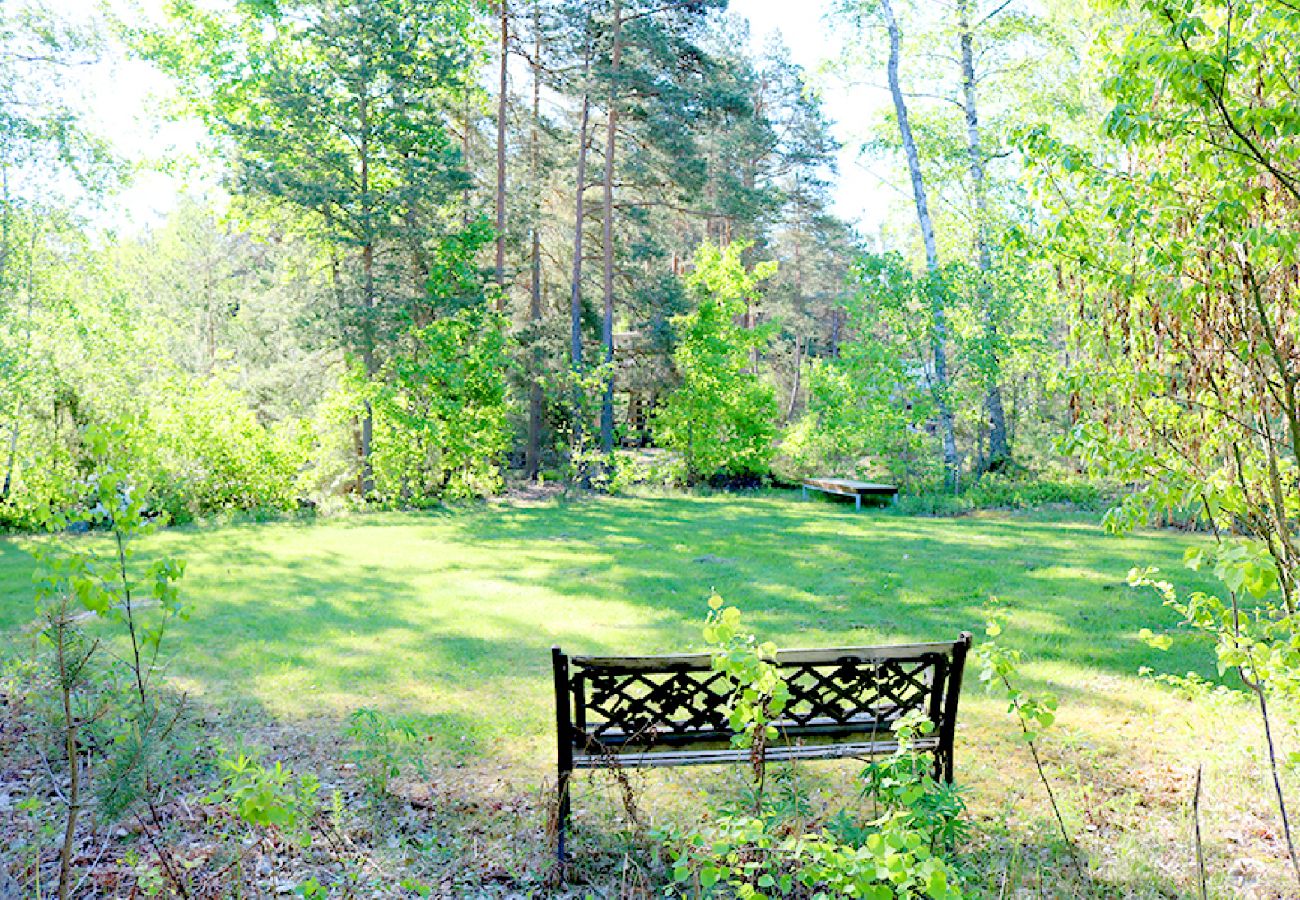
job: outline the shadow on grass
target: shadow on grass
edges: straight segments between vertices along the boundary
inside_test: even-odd
[[[1114,691],[1100,700],[1083,681],[1099,673],[1131,678],[1149,653],[1135,638],[1138,628],[1174,619],[1152,598],[1124,587],[1124,575],[1132,564],[1180,568],[1182,537],[1150,534],[1115,539],[1082,522],[912,518],[759,492],[736,496],[607,499],[524,507],[472,506],[453,511],[359,515],[313,524],[301,521],[176,529],[152,538],[147,553],[177,553],[190,561],[183,587],[193,618],[170,635],[170,671],[185,688],[214,703],[254,700],[276,717],[337,722],[358,705],[430,716],[439,750],[532,759],[551,738],[549,647],[557,642],[573,653],[654,653],[697,649],[704,602],[712,588],[742,608],[754,630],[786,647],[950,639],[963,629],[982,634],[982,606],[996,594],[1013,615],[1006,641],[1021,647],[1058,693],[1116,705],[1126,701]],[[30,560],[16,544],[0,541],[0,626],[7,632],[30,618]],[[1169,669],[1213,675],[1202,652],[1185,639],[1165,658]]]
[[[1146,534],[1111,539],[1090,523],[906,518],[759,498],[634,499],[559,508],[528,508],[457,519],[452,523],[459,542],[498,550],[523,564],[499,576],[521,585],[562,582],[565,593],[597,599],[631,597],[653,609],[657,620],[647,652],[677,650],[699,643],[691,624],[699,619],[709,590],[716,589],[743,608],[756,629],[789,647],[806,635],[889,641],[950,638],[962,629],[981,633],[986,602],[996,594],[1013,616],[1008,640],[1024,646],[1038,660],[1131,676],[1150,654],[1135,638],[1138,628],[1176,621],[1152,596],[1125,586],[1130,566],[1156,564],[1175,571],[1190,588],[1211,586],[1193,573],[1181,574],[1182,535]],[[1212,676],[1200,649],[1185,640],[1165,658],[1174,670],[1198,669]],[[570,553],[596,559],[585,578],[548,563],[558,539]],[[574,652],[593,651],[578,634]]]

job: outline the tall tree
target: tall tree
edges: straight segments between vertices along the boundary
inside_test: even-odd
[[[608,93],[604,169],[602,182],[604,203],[602,212],[603,258],[603,306],[602,329],[603,361],[608,370],[603,391],[600,420],[601,450],[608,457],[613,451],[614,344],[613,340],[614,310],[614,178],[618,120],[619,94],[619,80],[621,76],[623,12],[622,0],[613,0],[611,35],[611,49],[608,76]]]
[[[592,22],[598,30],[602,64],[592,73],[603,83],[605,104],[604,203],[602,222],[602,288],[601,343],[609,373],[601,398],[601,446],[606,455],[613,450],[615,377],[624,368],[614,366],[614,332],[620,283],[626,283],[627,275],[620,271],[620,242],[636,243],[634,262],[646,263],[662,244],[649,229],[650,211],[688,196],[702,184],[702,171],[696,165],[697,120],[709,109],[708,80],[715,66],[700,42],[721,3],[716,0],[671,4],[641,0],[610,0],[607,15]],[[650,276],[630,306],[662,289],[662,281]],[[622,232],[635,228],[633,241]]]
[[[931,383],[940,424],[945,480],[950,490],[957,486],[959,460],[956,447],[954,420],[949,393],[947,354],[948,330],[946,316],[944,289],[933,223],[917,145],[910,123],[907,103],[901,84],[899,72],[902,40],[901,31],[891,0],[880,0],[880,8],[888,35],[889,50],[887,64],[887,77],[898,129],[907,162],[915,209],[925,251],[926,268],[930,275],[931,357],[932,366]]]
[[[992,265],[988,234],[989,216],[986,184],[984,150],[982,145],[977,100],[977,81],[975,64],[974,31],[971,21],[971,0],[957,0],[957,23],[963,106],[969,163],[968,167],[973,203],[975,257],[979,281],[977,291],[983,313],[984,337],[986,362],[984,375],[986,380],[985,405],[989,427],[986,468],[997,470],[1009,461],[1011,454],[1000,382],[1000,368],[999,326],[991,285]]]
[[[139,36],[141,49],[175,75],[181,88],[232,151],[232,186],[242,194],[271,199],[295,213],[340,264],[331,267],[334,296],[341,300],[340,327],[345,346],[356,355],[368,380],[380,372],[384,343],[401,323],[427,321],[431,313],[423,299],[438,240],[447,235],[444,214],[469,183],[448,130],[453,109],[468,103],[479,55],[472,4],[465,0],[300,0],[282,3],[241,5],[231,14],[203,13],[188,5],[175,7],[171,34]],[[364,398],[358,424],[358,489],[366,497],[372,492],[373,410]]]
[[[572,272],[570,302],[570,362],[575,381],[573,389],[575,398],[572,423],[574,448],[579,447],[584,430],[583,407],[580,397],[581,388],[577,380],[583,372],[582,301],[583,239],[585,226],[584,203],[587,186],[587,166],[590,137],[590,114],[591,104],[589,80],[592,48],[588,45],[583,60],[581,109],[578,128],[578,151],[575,181],[576,185],[572,259]]]
[[[8,500],[16,479],[23,419],[30,417],[34,376],[33,334],[43,247],[48,237],[54,240],[72,203],[68,195],[79,188],[101,195],[119,176],[117,164],[104,141],[87,130],[74,100],[76,78],[99,58],[103,43],[92,27],[72,25],[36,0],[16,0],[0,7],[0,399],[0,413],[7,420],[0,458],[0,503]]]
[[[529,180],[531,188],[530,245],[529,321],[535,329],[540,325],[543,315],[543,298],[540,223],[541,203],[540,191],[541,179],[541,103],[543,36],[541,0],[533,0],[531,22],[533,41],[531,57],[531,83],[532,93],[531,116],[529,122]],[[541,438],[544,400],[541,379],[540,347],[536,345],[536,338],[531,354],[527,438],[525,453],[525,477],[536,481],[541,467]]]
[[[496,122],[496,169],[495,214],[496,233],[495,250],[495,276],[499,290],[498,309],[503,309],[505,302],[506,180],[508,89],[509,40],[510,33],[508,0],[499,0],[499,66],[498,99]]]

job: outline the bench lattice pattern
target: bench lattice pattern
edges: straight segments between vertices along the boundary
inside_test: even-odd
[[[576,660],[571,689],[583,699],[584,720],[574,721],[576,742],[590,744],[648,745],[675,737],[729,732],[726,710],[732,688],[719,672],[689,668],[658,672],[620,671]],[[913,660],[862,660],[847,658],[829,665],[804,663],[782,666],[791,697],[778,727],[798,731],[800,726],[874,722],[884,727],[908,712],[928,713],[936,676],[941,682],[948,658],[937,653]]]

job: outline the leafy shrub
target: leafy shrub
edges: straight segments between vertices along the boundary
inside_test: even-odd
[[[749,245],[735,242],[723,250],[706,243],[696,253],[694,271],[687,277],[687,286],[698,302],[694,311],[673,319],[680,340],[672,358],[683,383],[671,393],[655,417],[655,433],[660,444],[681,454],[688,482],[766,475],[770,470],[776,432],[777,410],[773,388],[751,372],[751,353],[767,341],[768,329],[742,329],[736,321],[745,311],[745,298],[754,294],[760,282],[775,272],[775,263],[761,263],[747,271],[740,258]]]
[[[308,434],[295,432],[292,425],[274,429],[261,424],[242,393],[230,385],[225,377],[218,375],[210,378],[176,377],[160,384],[147,417],[140,422],[143,432],[138,439],[149,466],[155,504],[175,521],[185,521],[201,515],[230,510],[289,509],[296,503],[298,477],[309,456]]]
[[[683,897],[774,898],[827,898],[831,897],[960,899],[958,877],[941,854],[965,836],[964,807],[957,791],[934,780],[930,762],[909,750],[915,738],[933,725],[922,717],[905,718],[897,724],[898,751],[887,759],[870,764],[862,774],[863,794],[875,801],[875,813],[869,817],[854,809],[821,821],[809,818],[805,803],[773,802],[763,790],[765,771],[763,757],[767,743],[780,737],[775,722],[789,699],[789,691],[773,661],[774,648],[742,630],[740,611],[713,595],[703,633],[714,649],[713,666],[733,689],[728,709],[734,745],[750,750],[755,782],[753,809],[725,809],[698,827],[662,831],[673,862],[674,892]]]
[[[137,539],[153,532],[159,523],[145,515],[146,496],[126,473],[122,462],[131,458],[130,428],[87,428],[83,437],[92,472],[68,493],[85,497],[82,507],[49,512],[45,525],[58,531],[74,524],[105,529],[111,541],[54,541],[37,543],[36,605],[46,673],[37,705],[43,707],[52,746],[40,755],[51,761],[50,776],[64,809],[58,885],[60,898],[70,896],[79,816],[92,789],[96,796],[95,813],[109,823],[132,812],[151,843],[160,829],[156,806],[178,770],[186,766],[189,748],[180,739],[184,708],[159,682],[158,661],[167,628],[187,616],[177,587],[185,568],[182,560],[162,556],[144,565],[132,563]],[[125,652],[101,651],[101,640],[86,636],[84,623],[94,617],[114,632]],[[99,751],[93,766],[88,763],[92,748]]]
[[[898,484],[909,486],[935,479],[941,474],[934,454],[926,451],[925,443],[930,439],[922,427],[929,409],[925,395],[910,396],[906,369],[893,348],[865,337],[845,347],[837,360],[813,360],[807,371],[808,408],[804,416],[787,428],[781,446],[783,469],[793,478],[830,474],[874,477],[882,474]]]
[[[312,774],[296,776],[279,762],[270,767],[240,751],[232,756],[224,754],[218,758],[218,768],[222,775],[220,785],[208,798],[209,802],[220,804],[239,820],[254,827],[279,829],[304,845],[310,842],[309,827],[311,818],[315,812],[319,780]]]
[[[81,501],[80,477],[95,467],[94,453],[86,434],[110,428],[114,433],[116,466],[133,473],[135,486],[149,513],[165,513],[171,522],[185,522],[199,516],[226,511],[278,510],[291,508],[297,501],[299,476],[309,456],[310,433],[293,422],[271,427],[260,422],[244,393],[232,385],[230,373],[219,372],[208,378],[177,374],[154,381],[134,399],[133,412],[107,419],[91,410],[79,409],[76,427],[54,430],[41,438],[43,457],[20,468],[9,496],[0,506],[0,526],[28,530],[40,529],[47,510],[71,508]]]
[[[372,455],[376,492],[382,501],[407,505],[427,505],[444,499],[488,495],[500,489],[502,464],[509,437],[505,385],[506,343],[503,318],[483,305],[469,307],[409,331],[401,349],[391,358],[378,378],[369,383],[354,378],[355,398],[370,401],[374,411],[374,439]]]
[[[1097,483],[1083,479],[1061,479],[1057,478],[1027,479],[991,473],[981,477],[965,494],[975,508],[1029,508],[1051,504],[1067,504],[1086,509],[1099,510],[1106,506],[1107,499],[1104,491]]]
[[[354,742],[348,756],[357,766],[361,778],[372,795],[380,799],[387,794],[391,780],[400,775],[407,765],[424,774],[424,758],[421,745],[422,734],[413,718],[392,716],[371,708],[361,708],[352,712],[345,734]]]
[[[0,504],[0,528],[15,531],[35,531],[43,528],[47,509],[67,506],[77,499],[70,493],[70,486],[74,483],[78,459],[76,453],[65,441],[47,440],[42,442],[45,455],[38,465],[20,466],[9,494]]]
[[[933,489],[913,494],[900,495],[893,509],[900,514],[948,516],[959,515],[978,509],[1031,509],[1055,504],[1066,505],[1082,510],[1101,512],[1108,505],[1108,494],[1104,486],[1084,479],[1016,477],[988,472],[971,486],[956,494]]]

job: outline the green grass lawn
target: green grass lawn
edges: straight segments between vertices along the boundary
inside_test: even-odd
[[[1129,567],[1150,564],[1178,570],[1185,537],[1168,533],[1111,538],[1091,522],[1006,516],[950,519],[909,518],[777,493],[757,496],[627,498],[559,505],[486,507],[439,513],[375,514],[330,521],[175,529],[152,538],[146,550],[180,555],[189,562],[182,588],[193,617],[169,636],[169,674],[192,694],[220,706],[233,703],[292,720],[334,719],[361,705],[427,716],[443,749],[525,758],[535,755],[551,720],[548,648],[555,643],[574,653],[655,653],[699,648],[699,624],[711,588],[745,610],[755,631],[787,647],[952,639],[961,629],[981,634],[981,607],[995,594],[1013,614],[1009,640],[1028,652],[1034,677],[1053,683],[1068,701],[1102,676],[1130,681],[1151,652],[1135,639],[1139,627],[1172,621],[1151,595],[1124,586]],[[0,630],[16,644],[31,615],[30,561],[19,539],[0,544]],[[1172,671],[1202,668],[1208,658],[1184,640],[1167,656]]]
[[[429,513],[370,514],[321,521],[177,528],[149,538],[141,559],[164,551],[189,561],[182,587],[193,616],[168,636],[168,675],[220,723],[268,723],[281,734],[320,733],[330,760],[342,752],[332,738],[349,712],[363,705],[419,718],[426,723],[433,751],[463,772],[509,773],[533,797],[553,770],[553,705],[548,648],[557,643],[572,653],[639,654],[700,649],[700,625],[711,588],[744,610],[753,630],[787,648],[951,639],[964,629],[983,637],[982,607],[996,595],[1011,615],[1003,641],[1026,652],[1026,686],[1051,689],[1061,697],[1060,723],[1043,748],[1069,823],[1108,885],[1099,896],[1167,896],[1165,884],[1192,884],[1186,813],[1197,765],[1206,771],[1203,816],[1214,889],[1243,897],[1285,870],[1254,717],[1239,694],[1192,700],[1137,673],[1141,666],[1214,677],[1210,648],[1183,631],[1152,594],[1125,586],[1130,566],[1159,565],[1185,589],[1210,586],[1180,564],[1184,547],[1202,538],[1166,531],[1113,538],[1084,517],[1038,514],[918,518],[775,491],[759,495],[630,497],[532,505],[508,502]],[[973,675],[967,679],[957,740],[957,775],[985,832],[1050,841],[1050,817],[1034,769],[1003,703],[983,693]],[[31,649],[31,537],[0,540],[0,656]],[[1059,859],[1015,838],[990,870],[1061,865]],[[651,802],[687,785],[687,801],[708,776],[690,772],[646,781]],[[1159,655],[1136,638],[1143,626],[1174,633],[1173,649]],[[1280,730],[1284,745],[1300,746],[1293,719]],[[579,791],[579,821],[599,799]],[[849,781],[829,791],[852,798]]]

